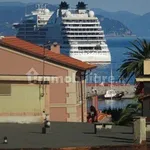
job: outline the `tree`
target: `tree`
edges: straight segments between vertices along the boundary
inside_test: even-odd
[[[135,103],[127,105],[127,107],[122,111],[121,116],[118,122],[116,123],[119,125],[128,125],[132,123],[133,122],[133,118],[139,115],[141,115],[141,111],[142,107],[141,102],[140,104],[137,100],[137,103],[133,104]]]
[[[130,42],[132,46],[132,48],[128,47],[127,47],[130,51],[124,54],[128,57],[123,61],[123,63],[118,70],[120,72],[120,76],[119,79],[122,80],[126,80],[126,82],[130,82],[129,81],[133,76],[136,77],[143,75],[143,64],[145,59],[150,58],[150,43],[145,40],[146,39],[142,40],[138,39],[133,42]]]

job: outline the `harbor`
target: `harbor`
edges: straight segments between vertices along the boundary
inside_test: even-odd
[[[123,92],[124,94],[121,99],[133,99],[135,96],[135,85],[127,84],[113,84],[111,85],[110,83],[100,84],[96,83],[98,84],[87,83],[87,97],[91,97],[96,94],[100,99],[101,97],[101,96],[105,94],[108,90],[113,90],[117,93],[119,93]]]

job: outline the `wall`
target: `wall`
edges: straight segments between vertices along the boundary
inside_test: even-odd
[[[0,74],[3,75],[18,75],[22,76],[23,75],[29,75],[32,71],[34,75],[43,75],[43,71],[45,75],[50,76],[52,75],[58,77],[63,77],[63,82],[61,83],[54,83],[50,82],[50,85],[46,85],[45,89],[47,94],[45,96],[45,109],[46,113],[50,114],[50,117],[51,121],[81,121],[81,116],[79,107],[81,107],[80,100],[81,99],[80,88],[81,85],[74,80],[73,79],[75,78],[76,70],[70,69],[66,67],[54,64],[55,63],[44,62],[35,58],[22,54],[15,52],[10,49],[0,47],[0,61],[1,59],[0,68]],[[74,82],[65,83],[65,77],[70,75],[73,81]],[[84,117],[86,121],[86,109],[85,104],[86,106],[85,97],[84,100]],[[84,84],[85,86],[85,81]]]
[[[83,121],[81,119],[81,85],[80,81],[77,81],[75,80],[76,76],[76,72],[77,71],[69,69],[71,70],[68,70],[68,76],[71,77],[71,81],[69,78],[67,85],[66,91],[62,91],[58,90],[59,87],[63,85],[61,84],[62,83],[53,85],[51,82],[50,86],[50,97],[53,96],[55,96],[55,100],[50,99],[50,111],[52,115],[51,115],[50,119],[54,121],[60,120],[61,121],[75,122],[79,122]],[[84,121],[86,122],[87,108],[86,104],[85,89],[85,80],[83,80],[83,101],[84,112],[83,112],[84,117]],[[66,92],[66,97],[65,101],[60,101],[60,96],[65,92]],[[57,104],[56,102],[57,100]],[[62,119],[63,118],[65,119]]]
[[[37,122],[41,121],[41,112],[43,111],[45,102],[44,103],[44,98],[40,98],[40,94],[39,85],[33,84],[25,84],[19,83],[21,84],[13,84],[15,83],[11,84],[11,94],[8,96],[4,96],[0,95],[0,122],[6,122],[7,119],[7,122],[21,122],[26,121],[27,118],[29,122]],[[3,118],[2,116],[8,116]]]
[[[143,116],[150,118],[150,98],[147,98],[143,100]]]
[[[144,61],[144,75],[150,75],[150,67],[149,69],[150,63],[150,59],[148,59]]]
[[[144,82],[144,93],[145,95],[149,95],[150,93],[150,82]]]

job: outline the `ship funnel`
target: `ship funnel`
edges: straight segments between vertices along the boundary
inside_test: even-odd
[[[76,9],[81,10],[85,10],[87,8],[87,4],[86,4],[83,2],[78,2],[77,6],[76,4]]]

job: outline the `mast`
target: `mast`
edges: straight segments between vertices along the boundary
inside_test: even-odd
[[[111,65],[111,91],[112,89],[112,63]],[[111,95],[111,99],[112,101],[112,97]]]
[[[111,90],[112,88],[112,64],[111,66]]]

